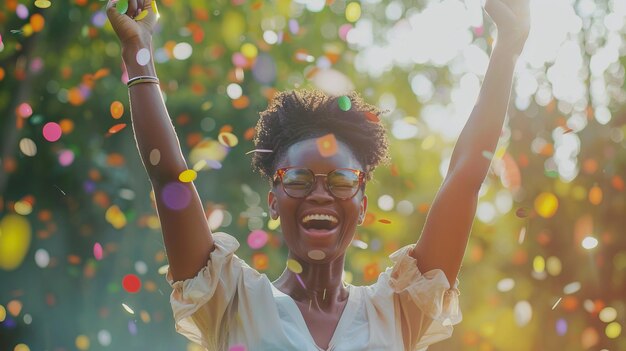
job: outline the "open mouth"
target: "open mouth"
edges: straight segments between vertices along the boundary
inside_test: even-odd
[[[314,236],[326,236],[334,234],[338,230],[339,226],[339,222],[338,218],[332,215],[322,214],[311,214],[303,217],[300,223],[305,233]]]

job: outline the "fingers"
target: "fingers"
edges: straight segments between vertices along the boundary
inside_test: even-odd
[[[137,0],[128,0],[128,9],[126,13],[131,18],[136,16],[137,8],[138,10],[137,4]]]

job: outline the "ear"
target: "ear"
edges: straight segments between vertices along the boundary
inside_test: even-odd
[[[276,197],[272,190],[271,189],[268,193],[268,199],[267,197],[269,212],[270,210],[270,215],[273,220],[274,220],[278,219],[279,215],[278,210],[278,206],[277,202]]]
[[[363,195],[363,197],[361,201],[360,208],[359,218],[358,225],[362,225],[364,221],[365,216],[367,209],[367,195]]]

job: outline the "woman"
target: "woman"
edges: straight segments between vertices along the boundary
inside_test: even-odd
[[[475,213],[479,189],[492,162],[483,155],[493,154],[501,131],[510,93],[513,68],[529,33],[529,0],[488,0],[485,9],[497,26],[499,39],[494,48],[478,101],[455,147],[447,175],[432,205],[419,240],[389,255],[394,264],[379,275],[377,282],[369,286],[353,286],[342,281],[345,253],[368,208],[365,186],[376,166],[387,160],[387,141],[382,125],[367,119],[381,112],[362,101],[356,92],[344,97],[330,97],[318,91],[280,92],[261,115],[256,131],[253,167],[271,182],[268,201],[271,218],[280,219],[285,242],[289,250],[287,268],[274,283],[233,254],[240,243],[227,233],[211,233],[193,182],[179,182],[178,177],[187,167],[160,92],[152,58],[151,35],[156,20],[155,5],[143,0],[129,0],[128,9],[118,9],[112,0],[107,6],[107,14],[122,45],[122,56],[129,75],[129,90],[133,128],[139,151],[153,186],[169,262],[168,281],[173,288],[171,299],[177,331],[209,350],[378,350],[420,350],[451,335],[453,326],[462,320],[458,304],[457,277]],[[166,194],[174,183],[178,192],[188,192],[190,200],[181,206],[168,203]]]

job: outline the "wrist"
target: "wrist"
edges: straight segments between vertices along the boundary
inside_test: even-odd
[[[122,58],[125,66],[128,73],[129,78],[137,76],[156,76],[156,71],[154,66],[153,55],[151,45],[133,44],[122,46]],[[142,49],[147,49],[149,53],[149,57],[147,62],[141,62],[141,65],[138,61],[138,52]]]

